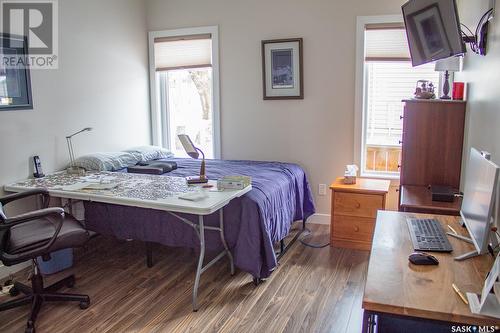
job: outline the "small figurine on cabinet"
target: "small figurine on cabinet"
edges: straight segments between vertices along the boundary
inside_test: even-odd
[[[416,89],[414,95],[416,99],[433,99],[436,97],[435,92],[435,88],[434,84],[430,81],[426,80],[420,80],[417,82]]]

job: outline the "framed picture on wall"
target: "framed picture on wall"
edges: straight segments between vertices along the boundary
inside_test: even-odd
[[[262,41],[262,56],[263,78],[263,98],[266,100],[293,99],[304,99],[302,47],[303,42],[302,38],[295,38],[293,39],[288,39],[266,40]]]
[[[27,110],[33,108],[31,88],[31,81],[28,60],[29,60],[28,53],[27,39],[25,37],[12,35],[4,33],[0,35],[0,111],[17,110]]]

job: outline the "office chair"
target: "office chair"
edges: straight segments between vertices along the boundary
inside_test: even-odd
[[[31,287],[15,282],[10,292],[11,296],[17,296],[20,292],[25,296],[0,304],[0,311],[6,310],[24,305],[31,304],[31,313],[27,323],[26,332],[35,332],[35,322],[43,302],[75,301],[79,303],[81,309],[86,309],[90,304],[90,297],[85,295],[57,293],[56,291],[64,286],[73,287],[76,278],[72,275],[48,287],[44,287],[42,277],[35,259],[40,256],[45,260],[49,260],[51,252],[63,249],[83,246],[90,236],[88,231],[74,217],[65,213],[62,208],[48,208],[49,200],[48,192],[42,189],[30,191],[6,196],[0,199],[0,259],[6,267],[31,260],[32,264]],[[16,200],[34,196],[42,197],[42,209],[8,218],[3,210],[3,206]]]

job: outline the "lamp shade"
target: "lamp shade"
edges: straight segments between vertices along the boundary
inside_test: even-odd
[[[435,66],[435,71],[444,71],[457,72],[461,71],[462,67],[462,58],[460,57],[450,57],[448,58],[447,58],[436,61]]]
[[[179,134],[178,137],[182,145],[186,152],[191,158],[196,159],[200,156],[197,149],[193,142],[191,140],[189,136],[184,134]]]
[[[67,140],[69,138],[71,138],[83,132],[90,131],[94,130],[93,129],[92,127],[85,127],[87,128],[83,128],[83,129],[76,132],[68,136],[66,136]]]

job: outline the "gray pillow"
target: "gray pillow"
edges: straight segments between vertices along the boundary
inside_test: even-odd
[[[138,147],[134,147],[124,151],[132,154],[142,162],[146,162],[159,159],[166,158],[170,158],[175,155],[169,150],[161,147],[155,146],[139,146]]]
[[[135,155],[130,153],[124,152],[104,152],[100,153],[96,153],[84,155],[75,159],[74,166],[82,168],[86,170],[105,171],[115,171],[131,166],[135,165],[141,160]]]

